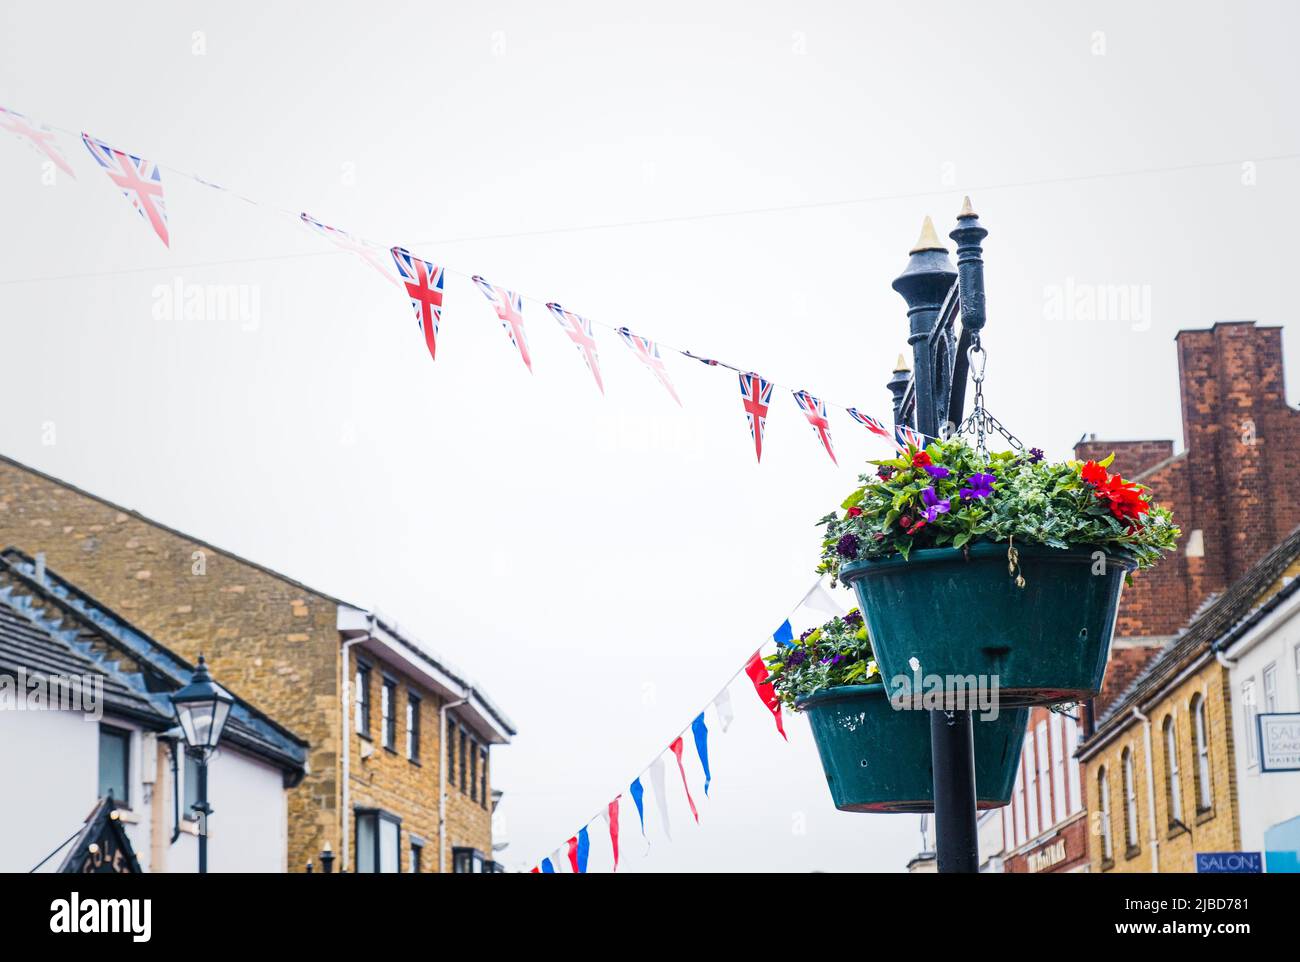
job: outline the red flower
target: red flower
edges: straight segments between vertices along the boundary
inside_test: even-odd
[[[1149,507],[1141,496],[1141,489],[1136,485],[1125,481],[1118,474],[1108,479],[1105,485],[1096,492],[1098,497],[1109,501],[1111,513],[1121,520],[1135,521],[1148,512]]]
[[[905,530],[911,527],[912,519],[910,516],[903,516],[899,518],[899,525]]]
[[[932,459],[925,450],[918,450],[913,455],[911,461],[912,467],[923,467],[932,465]]]
[[[1086,482],[1098,486],[1106,484],[1108,477],[1106,470],[1095,462],[1090,460],[1085,464],[1081,470],[1081,478]]]
[[[907,533],[911,535],[915,535],[924,528],[928,523],[924,520],[918,520],[917,522]]]
[[[863,512],[861,508],[856,506],[847,509],[847,516],[850,518],[861,516]]]

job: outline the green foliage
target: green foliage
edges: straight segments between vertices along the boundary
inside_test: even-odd
[[[796,699],[825,688],[879,681],[879,673],[861,613],[856,608],[842,617],[835,617],[824,625],[765,659],[770,672],[769,678],[782,702],[790,709],[797,710]]]
[[[1088,466],[1091,480],[1083,480],[1080,462],[1051,463],[1013,452],[993,453],[983,460],[975,449],[961,439],[934,442],[921,453],[912,448],[897,458],[872,462],[880,471],[860,476],[861,486],[843,502],[843,511],[826,515],[818,523],[825,528],[819,571],[837,578],[841,566],[851,561],[900,554],[906,559],[913,548],[949,547],[960,548],[980,541],[1032,543],[1061,548],[1088,546],[1131,557],[1141,569],[1154,565],[1164,552],[1174,550],[1179,533],[1168,510],[1151,503],[1148,489],[1105,473],[1112,459]],[[970,481],[977,474],[992,474],[994,479],[984,495],[970,493],[979,488]],[[933,469],[946,468],[948,477],[936,477],[925,470],[927,460]],[[947,511],[934,510],[936,503]]]

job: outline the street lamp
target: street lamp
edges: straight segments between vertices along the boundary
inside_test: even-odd
[[[207,801],[207,765],[210,755],[220,741],[234,698],[223,688],[213,681],[207,669],[204,657],[200,654],[197,667],[189,684],[171,695],[175,713],[183,734],[188,752],[196,758],[198,779],[197,792],[198,801],[191,807],[199,814],[199,873],[207,873],[207,819],[212,810]]]

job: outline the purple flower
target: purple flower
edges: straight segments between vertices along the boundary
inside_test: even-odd
[[[961,489],[960,496],[962,500],[983,498],[991,496],[993,492],[991,486],[996,480],[995,475],[988,473],[975,473],[967,481],[968,486]]]
[[[1034,464],[1039,463],[1046,456],[1041,448],[1034,447],[1029,450],[1029,463]]]
[[[789,657],[786,662],[787,665],[791,667],[796,667],[802,664],[806,658],[805,652],[801,650],[795,650]]]
[[[862,625],[863,621],[863,616],[860,610],[854,609],[843,616],[844,623],[852,627],[858,627]]]
[[[821,660],[821,664],[826,665],[826,664],[835,665],[839,663],[845,657],[841,654],[835,654],[837,655],[827,657]]]
[[[950,477],[951,471],[947,468],[940,465],[924,465],[923,470],[933,478],[937,480],[941,480]]]
[[[857,555],[859,543],[857,537],[852,534],[846,534],[837,541],[836,550],[840,556],[849,559],[855,559]]]
[[[799,639],[800,642],[804,642],[813,632],[817,630],[816,628],[809,628],[802,632]]]
[[[939,499],[933,486],[924,489],[921,493],[922,503],[927,507],[923,513],[927,522],[934,522],[939,515],[948,513],[951,508],[951,499]]]

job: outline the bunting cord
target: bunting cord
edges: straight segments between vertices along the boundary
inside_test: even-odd
[[[719,697],[730,688],[731,684],[745,672],[745,663],[742,664],[706,704],[703,710],[707,710],[708,705],[714,704]],[[790,609],[782,620],[783,624],[792,617],[822,583],[819,577],[801,598],[799,602]],[[628,782],[631,784],[646,775],[667,749],[662,749]],[[579,831],[589,828],[603,817],[604,808],[598,810],[580,825]],[[668,744],[679,738],[683,738],[691,728],[693,721],[701,712],[697,712],[678,732]],[[763,641],[755,651],[761,651],[767,641]]]

